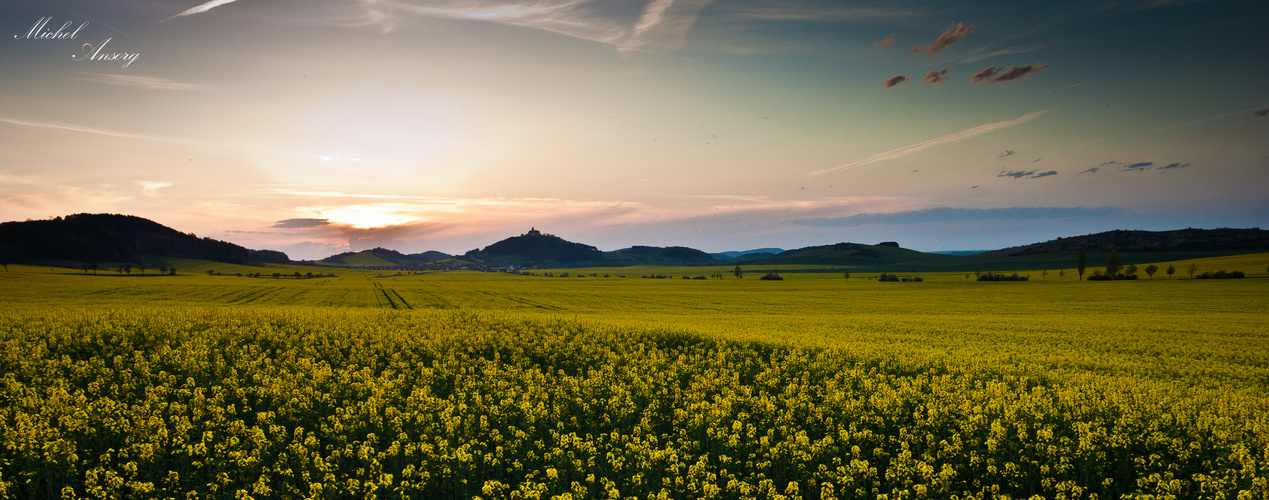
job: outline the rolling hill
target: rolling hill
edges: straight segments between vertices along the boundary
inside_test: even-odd
[[[32,263],[38,262],[87,263],[143,263],[153,257],[178,257],[237,264],[245,264],[252,261],[252,251],[234,244],[184,233],[141,217],[111,214],[76,214],[50,219],[0,223],[0,258],[15,262]],[[280,252],[271,252],[260,256],[275,259]]]

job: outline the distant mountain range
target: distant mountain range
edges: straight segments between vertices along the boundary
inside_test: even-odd
[[[140,217],[108,214],[79,214],[51,219],[0,223],[0,261],[75,266],[85,263],[145,263],[162,257],[180,257],[238,264],[299,264],[352,267],[383,267],[474,266],[482,268],[517,267],[578,267],[743,265],[760,268],[798,265],[837,266],[878,271],[919,271],[1052,269],[1071,266],[1072,255],[1082,248],[1088,251],[1091,264],[1114,249],[1140,262],[1269,251],[1269,231],[1254,229],[1190,229],[1157,232],[1117,230],[985,252],[953,252],[927,253],[902,248],[895,241],[872,245],[847,242],[794,249],[764,248],[710,254],[693,248],[638,246],[607,252],[590,245],[573,242],[534,229],[458,256],[435,251],[409,254],[382,248],[337,254],[318,261],[293,262],[285,253],[272,250],[252,250],[227,242],[187,234]]]

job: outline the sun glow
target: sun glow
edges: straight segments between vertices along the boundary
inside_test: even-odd
[[[415,222],[417,218],[374,207],[348,207],[325,212],[324,217],[333,223],[346,225],[359,229],[371,229],[398,225]]]

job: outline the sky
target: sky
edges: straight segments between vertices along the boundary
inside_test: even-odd
[[[635,245],[688,246],[708,251],[890,241],[922,251],[993,249],[1115,229],[1269,227],[1269,36],[1269,1],[1133,0],[954,2],[937,1],[695,0],[168,0],[0,1],[0,220],[40,219],[77,213],[120,213],[145,217],[179,230],[309,260],[367,248],[462,253],[534,229],[610,251]]]

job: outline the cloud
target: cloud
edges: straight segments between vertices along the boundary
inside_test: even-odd
[[[1036,45],[1025,47],[1013,47],[1001,49],[986,53],[970,56],[957,62],[959,64],[968,63],[999,56],[1020,54],[1033,52],[1047,47],[1050,45]]]
[[[294,219],[289,219],[278,221],[271,227],[278,228],[311,228],[330,224],[329,219],[307,218],[292,218]]]
[[[720,10],[731,9],[723,17],[727,19],[742,20],[777,21],[807,21],[830,22],[873,20],[882,20],[897,21],[921,17],[928,14],[921,11],[906,9],[867,7],[844,7],[839,5],[814,2],[797,2],[793,0],[785,0],[780,2],[771,3],[769,7],[757,7],[739,6],[740,2],[723,2],[717,6]]]
[[[156,192],[159,189],[172,186],[172,183],[168,182],[138,181],[135,183],[142,186],[143,192],[146,196],[153,196]]]
[[[1025,171],[1019,170],[1015,171],[1012,170],[1008,171],[1003,171],[998,174],[997,177],[1011,177],[1016,179],[1027,178],[1039,178],[1057,175],[1056,171],[1049,170],[1051,171],[1040,172],[1036,170]]]
[[[1153,162],[1139,162],[1135,163],[1129,164],[1124,165],[1123,171],[1142,171],[1150,169],[1154,164]]]
[[[952,70],[945,68],[938,72],[931,70],[925,75],[922,80],[926,85],[937,85],[946,81],[946,77]]]
[[[923,53],[927,55],[933,55],[937,54],[947,47],[957,42],[967,35],[974,32],[974,25],[966,25],[959,22],[955,28],[945,31],[932,43],[926,43],[920,44],[910,49],[910,53]]]
[[[1098,167],[1092,167],[1078,173],[1076,176],[1082,175],[1086,173],[1092,174],[1096,174],[1101,168],[1100,166]]]
[[[85,74],[78,80],[111,85],[143,88],[153,90],[186,90],[191,91],[206,90],[206,86],[181,82],[172,80],[134,75],[112,74]]]
[[[178,17],[187,16],[204,12],[216,7],[234,2],[235,0],[213,0],[185,10],[160,22],[165,22]]]
[[[472,20],[537,29],[612,46],[623,52],[651,47],[676,48],[681,45],[700,11],[710,4],[713,0],[651,0],[643,6],[637,18],[632,21],[623,21],[596,11],[593,3],[583,0],[516,0],[478,4],[464,0],[426,2],[408,1],[382,2],[394,12],[402,12],[431,17]]]
[[[1000,158],[1003,158],[1014,154],[1014,150],[1006,150],[997,156]]]
[[[880,213],[862,214],[845,217],[802,219],[788,221],[792,225],[819,227],[854,227],[876,225],[903,225],[960,222],[967,221],[992,221],[1011,220],[1018,221],[1099,218],[1117,215],[1121,212],[1117,209],[1070,207],[1020,207],[989,209],[974,209],[942,207],[919,210],[890,213]]]
[[[895,34],[893,33],[881,40],[874,43],[873,45],[884,49],[890,47],[894,43],[895,39]]]
[[[890,88],[900,84],[906,84],[909,80],[908,76],[902,75],[896,75],[887,79],[883,83],[883,88]]]
[[[1120,135],[1118,136],[1106,137],[1083,143],[1067,146],[1063,149],[1080,147],[1115,139],[1156,132],[1170,129],[1183,127],[1214,120],[1243,114],[1249,112],[1257,112],[1262,106],[1255,107],[1227,113],[1220,114],[1186,122],[1178,123],[1157,128]],[[1269,109],[1264,110],[1269,114]]]
[[[1257,116],[1261,117],[1269,115],[1269,108],[1265,108],[1267,109],[1262,109],[1254,112],[1254,115]]]
[[[148,140],[188,145],[202,145],[203,143],[196,141],[153,135],[135,134],[95,128],[53,122],[31,121],[0,117],[0,123],[5,123],[30,127],[86,133],[120,138]]]
[[[830,168],[812,172],[807,175],[812,177],[840,170],[848,169],[877,162],[903,157],[936,146],[970,139],[993,131],[1018,125],[1032,120],[1044,114],[1048,110],[1044,110],[1026,114],[1014,119],[999,122],[991,123],[949,134],[936,138],[884,152],[875,154],[864,159]]]
[[[984,69],[971,76],[970,79],[973,83],[978,83],[989,84],[1007,82],[1021,79],[1031,74],[1037,73],[1045,69],[1049,66],[1044,63],[1037,63],[1020,66],[1009,66],[1001,68],[992,66]]]
[[[1191,165],[1191,163],[1185,163],[1175,162],[1164,166],[1158,167],[1158,170],[1167,170],[1185,168]]]

